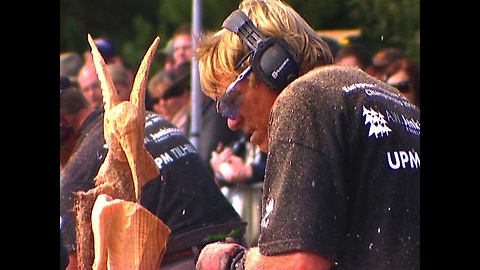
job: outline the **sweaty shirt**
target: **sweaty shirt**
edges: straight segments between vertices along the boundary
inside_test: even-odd
[[[351,67],[325,66],[313,70],[291,83],[277,98],[271,112],[269,131],[269,149],[264,182],[261,229],[259,245],[261,254],[272,255],[294,250],[312,251],[333,260],[333,269],[382,269],[420,269],[420,111],[392,87],[369,76],[359,69]]]
[[[181,234],[201,228],[223,224],[243,222],[240,217],[216,185],[208,169],[201,159],[196,150],[180,130],[159,115],[147,112],[145,128],[145,147],[154,159],[160,171],[160,175],[142,187],[140,201],[141,205],[158,217],[170,228],[171,232],[169,240]],[[60,205],[61,227],[65,245],[69,251],[76,250],[76,226],[75,213],[73,209],[76,198],[75,191],[86,191],[95,187],[94,179],[106,156],[108,149],[103,136],[103,113],[95,117],[90,117],[89,123],[83,128],[74,154],[62,171],[60,189]],[[171,243],[167,242],[167,254]],[[191,245],[199,245],[192,240]]]

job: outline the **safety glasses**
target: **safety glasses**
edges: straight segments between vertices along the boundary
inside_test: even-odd
[[[251,66],[249,66],[237,77],[235,81],[230,84],[225,92],[216,102],[216,106],[217,112],[223,116],[233,120],[236,120],[238,116],[238,109],[241,104],[241,100],[239,91],[236,91],[238,83],[248,76],[252,70]]]
[[[401,81],[401,82],[394,84],[389,84],[392,86],[398,89],[400,92],[404,93],[409,91],[410,87],[410,83],[407,81]]]

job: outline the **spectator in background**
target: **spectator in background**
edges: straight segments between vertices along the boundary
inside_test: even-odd
[[[106,64],[116,63],[119,62],[123,64],[128,64],[120,55],[118,52],[117,47],[110,39],[104,38],[98,38],[94,41]],[[92,63],[93,65],[93,60],[91,51],[89,50],[84,53],[84,58],[86,63]]]
[[[191,63],[192,57],[192,38],[190,26],[189,24],[183,24],[177,28],[172,37],[158,54],[158,59],[163,65],[163,67],[153,75],[149,82],[149,89],[147,92],[152,111],[154,110],[158,111],[163,110],[160,114],[169,119],[173,118],[173,115],[177,110],[168,105],[162,108],[162,106],[158,103],[161,99],[160,98],[168,82],[170,77],[174,76],[174,72],[178,73],[181,72],[188,72],[190,75],[190,70],[187,71],[184,67],[180,68],[179,67],[182,63],[187,62]],[[170,103],[180,104],[181,99],[171,99]],[[180,125],[184,126],[189,123],[183,123]],[[150,95],[155,95],[154,97]]]
[[[155,111],[171,122],[180,129],[187,135],[188,127],[188,120],[191,109],[191,93],[190,84],[191,64],[189,60],[179,65],[173,72],[165,70],[165,71],[159,73],[156,77],[152,78],[149,84],[149,90],[151,93]]]
[[[152,101],[152,108],[154,112],[159,114],[163,116],[169,120],[169,117],[166,112],[162,111],[161,103],[159,102],[165,90],[171,86],[174,80],[174,75],[172,71],[164,70],[158,72],[150,78],[148,85],[147,90]]]
[[[191,28],[190,24],[183,24],[177,28],[172,37],[173,57],[173,68],[175,69],[181,64],[186,61],[192,62],[192,53],[193,48],[192,39]]]
[[[222,192],[232,204],[237,212],[247,224],[245,239],[247,246],[252,246],[256,245],[260,232],[261,206],[261,198],[263,187],[263,181],[265,172],[266,154],[260,151],[259,147],[249,141],[249,136],[244,135],[238,141],[234,141],[231,145],[224,146],[220,143],[216,151],[212,152],[210,164],[215,174],[215,179]]]
[[[79,119],[85,117],[94,110],[84,95],[79,90],[70,92],[64,95],[63,90],[72,88],[77,89],[77,86],[70,81],[67,76],[60,75],[60,97],[65,96],[65,110],[61,108],[60,115],[60,170],[62,170],[68,161],[75,147],[76,139],[79,135],[74,132],[79,129],[80,131],[83,121]],[[75,111],[76,115],[72,115],[73,111]]]
[[[380,50],[373,56],[374,76],[377,78],[388,83],[396,88],[411,102],[420,108],[420,71],[417,65],[407,58],[402,50],[396,47],[389,47]]]
[[[106,65],[107,70],[109,73],[116,88],[119,99],[125,101],[130,99],[130,95],[133,85],[133,78],[129,75],[128,71],[122,63],[117,62],[115,63],[111,63]]]
[[[163,49],[159,51],[158,56],[158,60],[163,64],[163,68],[156,72],[152,78],[154,78],[160,73],[166,71],[170,71],[172,72],[179,67],[178,66],[187,61],[191,63],[192,57],[192,36],[190,26],[190,24],[186,23],[178,27],[173,34],[172,38],[168,40],[168,41]],[[160,75],[159,77],[164,77],[164,75]]]
[[[93,57],[91,51],[87,50],[84,54],[84,64],[80,70],[78,74],[78,80],[80,89],[87,99],[91,105],[93,109],[103,109],[103,103],[102,92],[100,84],[93,62]],[[115,45],[108,39],[103,38],[95,39],[95,43],[105,62],[106,65],[119,62],[123,64],[121,57],[117,54],[117,50]],[[133,72],[128,75],[133,79]]]
[[[374,54],[372,61],[373,67],[373,75],[374,77],[383,81],[386,81],[387,77],[391,75],[393,71],[391,70],[397,70],[400,62],[397,60],[405,59],[405,55],[401,49],[394,47],[389,47],[380,50]]]
[[[337,54],[341,47],[340,43],[335,39],[327,36],[321,36],[322,39],[326,42],[330,49],[333,56],[334,56]]]
[[[99,110],[103,109],[103,104],[102,91],[95,68],[93,62],[86,61],[80,70],[78,74],[78,84],[81,91],[93,109],[97,109]]]
[[[389,68],[387,77],[386,82],[391,85],[398,89],[408,100],[420,108],[420,71],[418,67],[414,63],[407,59],[399,59],[401,60],[396,60],[395,69]]]
[[[99,38],[94,41],[105,62],[107,65],[112,64],[120,64],[124,67],[127,72],[128,78],[129,81],[133,82],[135,74],[135,71],[129,61],[124,57],[120,54],[118,48],[114,42],[107,38]],[[149,95],[147,91],[145,99],[145,103],[146,109],[152,111],[153,107],[150,95]],[[87,51],[84,53],[85,63],[93,65],[93,60],[92,56],[91,51]]]
[[[336,65],[340,65],[355,66],[361,69],[369,74],[373,74],[372,59],[372,54],[370,50],[367,45],[360,41],[352,40],[354,41],[349,41],[342,47],[338,51],[334,56],[335,62]]]
[[[173,39],[170,39],[162,50],[159,51],[159,59],[162,64],[163,64],[163,68],[161,71],[165,70],[168,71],[172,71],[174,68],[174,61],[173,54],[174,50],[173,45]]]
[[[78,81],[77,77],[80,70],[84,63],[84,61],[81,55],[75,52],[62,52],[64,53],[60,53],[60,75],[68,77],[71,83],[78,85]]]
[[[98,110],[103,109],[103,99],[101,86],[93,62],[90,62],[82,67],[79,73],[79,85],[81,90],[93,108]],[[114,62],[106,65],[107,69],[111,76],[117,90],[120,100],[129,100],[129,95],[133,85],[133,79],[126,68],[119,62]]]

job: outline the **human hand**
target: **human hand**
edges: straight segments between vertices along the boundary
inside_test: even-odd
[[[196,270],[227,270],[231,269],[231,265],[236,262],[243,257],[245,250],[243,246],[233,243],[216,242],[216,243],[209,244],[204,247],[199,255],[196,265]]]
[[[225,180],[230,183],[235,184],[242,184],[246,182],[252,175],[252,169],[251,165],[245,163],[243,158],[233,155],[231,155],[226,161],[220,165],[221,172]],[[224,168],[227,167],[227,169]]]
[[[223,148],[223,147],[220,143],[216,151],[212,151],[210,160],[209,161],[211,166],[215,173],[221,173],[220,166],[223,163],[227,162],[230,156],[234,155],[233,151],[231,147],[227,147]]]
[[[231,168],[228,163],[229,158],[234,155],[233,150],[229,147],[223,148],[223,146],[219,145],[216,151],[212,151],[210,160],[209,161],[211,167],[215,175],[215,180],[218,186],[221,187],[226,184],[225,175],[230,173]]]

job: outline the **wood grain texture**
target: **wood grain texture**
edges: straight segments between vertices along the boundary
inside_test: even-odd
[[[150,65],[161,38],[156,37],[143,59],[135,78],[129,101],[120,101],[111,77],[106,68],[105,62],[95,44],[93,39],[89,33],[88,40],[92,50],[93,60],[101,86],[105,111],[104,118],[104,137],[109,149],[106,157],[95,178],[95,188],[85,192],[78,192],[76,205],[77,217],[77,253],[79,269],[158,269],[166,247],[166,241],[170,233],[170,229],[161,220],[139,204],[141,186],[159,175],[159,170],[153,158],[146,149],[144,145],[145,125],[145,97]]]

